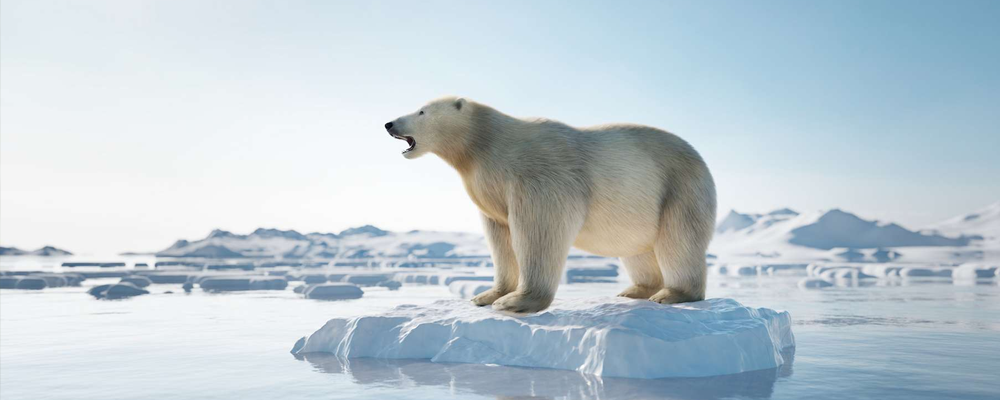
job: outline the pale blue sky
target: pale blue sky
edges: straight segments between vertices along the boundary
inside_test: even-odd
[[[477,213],[451,168],[432,156],[410,161],[399,155],[405,144],[388,138],[381,124],[443,94],[475,98],[516,116],[545,116],[577,126],[626,121],[656,126],[679,134],[700,150],[717,178],[721,215],[729,209],[763,211],[786,206],[802,210],[840,207],[865,217],[892,220],[914,228],[1000,200],[1000,1],[578,2],[321,2],[85,1],[70,2],[3,0],[0,4],[0,245],[30,248],[51,244],[82,253],[162,249],[178,238],[200,238],[216,227],[244,233],[260,226],[307,231],[334,231],[367,223],[394,230],[424,229],[480,231]]]

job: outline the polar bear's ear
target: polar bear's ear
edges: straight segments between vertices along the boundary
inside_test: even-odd
[[[457,110],[461,110],[465,104],[466,102],[467,101],[463,98],[458,98],[454,101],[454,105]]]

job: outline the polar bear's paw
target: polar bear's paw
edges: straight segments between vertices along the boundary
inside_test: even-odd
[[[472,298],[471,302],[477,306],[485,306],[493,304],[496,300],[502,297],[508,293],[508,292],[499,291],[498,289],[494,287]]]
[[[673,304],[703,300],[703,298],[699,299],[685,292],[678,289],[669,288],[665,288],[660,290],[649,298],[650,301],[656,302],[662,304]]]
[[[497,300],[493,304],[493,309],[499,311],[515,313],[532,313],[544,310],[552,303],[552,296],[545,297],[537,295],[532,295],[522,292],[515,291],[504,296]]]
[[[660,288],[648,287],[646,286],[632,285],[617,295],[619,297],[624,297],[634,299],[649,299],[660,290]]]

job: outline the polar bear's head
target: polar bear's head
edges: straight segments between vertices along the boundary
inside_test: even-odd
[[[406,141],[409,147],[402,152],[405,158],[412,159],[419,157],[429,152],[441,154],[462,145],[464,132],[468,130],[468,123],[470,112],[468,103],[464,98],[446,97],[431,102],[412,113],[398,118],[385,124],[385,128],[392,137]]]

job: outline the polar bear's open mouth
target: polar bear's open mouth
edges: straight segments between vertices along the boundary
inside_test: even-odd
[[[416,143],[414,139],[412,137],[408,136],[397,135],[393,134],[392,137],[400,140],[404,140],[408,143],[409,147],[401,153],[403,153],[404,154],[411,151],[415,148]]]

